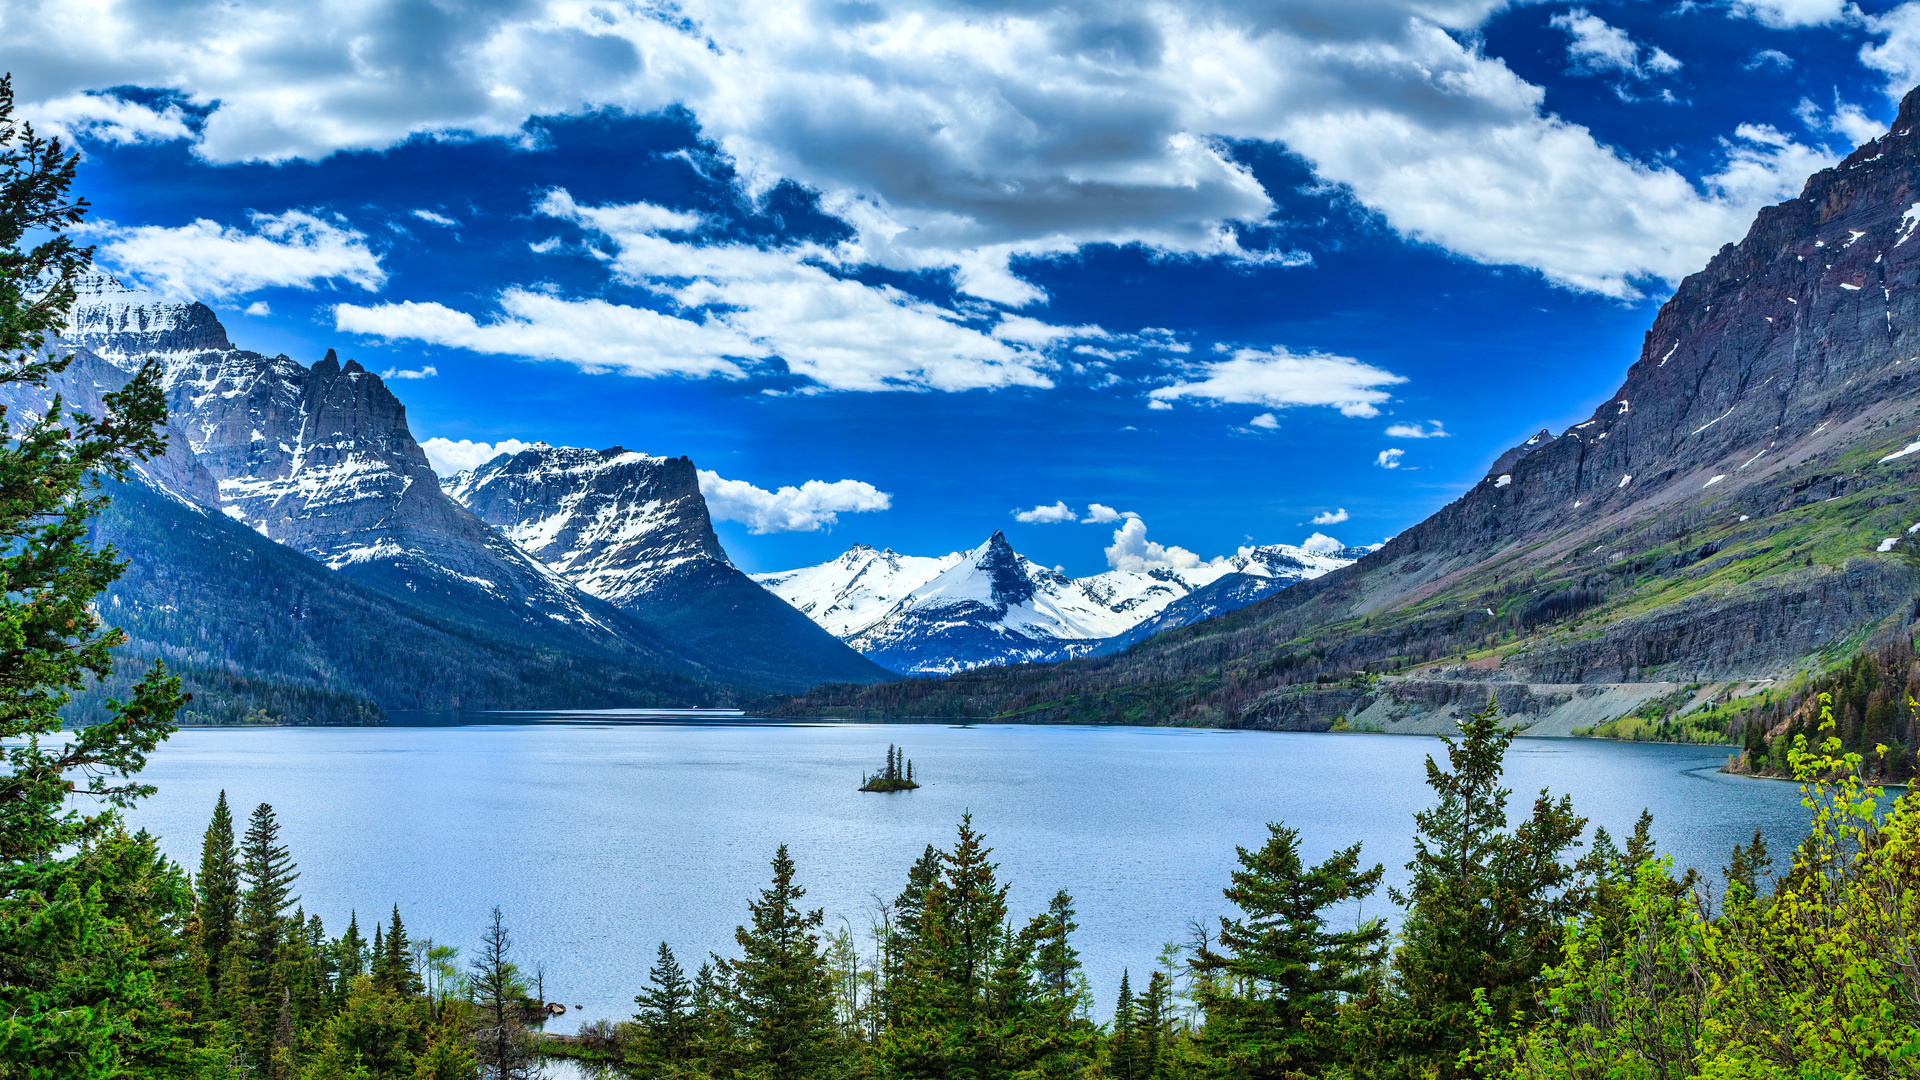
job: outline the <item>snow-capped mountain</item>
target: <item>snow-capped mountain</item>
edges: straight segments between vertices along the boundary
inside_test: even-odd
[[[234,347],[211,308],[132,290],[105,274],[84,280],[62,344],[81,347],[128,373],[150,358],[159,361],[172,424],[183,433],[196,460],[215,478],[220,511],[350,577],[469,613],[539,623],[558,620],[600,638],[619,638],[626,632],[606,607],[584,595],[445,495],[406,423],[405,408],[377,376],[350,360],[342,366],[333,350],[309,368],[284,355],[271,357]]]
[[[763,683],[801,688],[823,680],[869,681],[884,674],[838,640],[754,584],[731,563],[715,535],[693,463],[687,457],[658,457],[617,447],[596,450],[536,444],[516,454],[504,454],[444,481],[450,496],[581,589],[670,632],[679,643],[708,654],[717,666],[750,674]]]
[[[880,665],[907,674],[946,673],[984,665],[1054,661],[1097,651],[1185,598],[1224,578],[1265,583],[1270,588],[1223,592],[1214,606],[1195,608],[1190,618],[1157,627],[1162,630],[1216,614],[1242,595],[1247,603],[1289,584],[1319,576],[1354,561],[1365,549],[1317,551],[1286,545],[1243,548],[1236,555],[1189,567],[1109,571],[1075,580],[1015,553],[1003,533],[998,532],[974,550],[934,558],[907,556],[858,544],[830,562],[798,570],[753,575],[755,580]]]

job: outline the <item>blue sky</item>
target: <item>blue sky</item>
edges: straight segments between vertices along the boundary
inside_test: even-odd
[[[390,377],[418,437],[449,462],[516,440],[687,454],[700,466],[727,550],[750,571],[821,562],[855,540],[923,555],[972,546],[1002,527],[1024,554],[1074,573],[1226,554],[1245,542],[1380,541],[1453,499],[1506,446],[1584,418],[1618,383],[1671,286],[1817,169],[1884,128],[1920,72],[1920,3],[1855,6],[1842,0],[1517,5],[1481,0],[1149,5],[883,4],[355,3],[288,12],[263,3],[67,5],[5,4],[0,55],[28,116],[78,141],[102,264],[133,282],[214,305],[239,346],[314,361],[330,346]],[[1112,511],[1143,521],[1119,537]]]

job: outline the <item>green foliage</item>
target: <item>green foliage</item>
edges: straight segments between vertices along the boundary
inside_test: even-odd
[[[844,1054],[834,1019],[834,989],[817,932],[825,919],[822,912],[799,908],[806,890],[794,884],[795,866],[782,844],[772,860],[773,881],[750,906],[751,925],[736,928],[735,938],[743,953],[738,959],[722,960],[719,966],[731,1017],[744,1039],[746,1068],[771,1080],[796,1080],[830,1073],[834,1062]]]
[[[1201,1034],[1201,1051],[1213,1063],[1212,1074],[1225,1077],[1314,1076],[1342,1057],[1336,1013],[1342,1000],[1375,984],[1387,951],[1387,927],[1378,917],[1345,931],[1328,928],[1334,905],[1362,900],[1377,890],[1385,868],[1359,869],[1359,843],[1310,868],[1300,858],[1299,832],[1272,822],[1268,842],[1256,852],[1237,848],[1240,865],[1224,895],[1246,914],[1243,919],[1221,917],[1217,950],[1201,946],[1191,964],[1204,978],[1200,1002],[1207,1019]]]

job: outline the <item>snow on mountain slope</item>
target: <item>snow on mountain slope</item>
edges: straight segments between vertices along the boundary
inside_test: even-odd
[[[291,359],[234,348],[211,308],[132,290],[106,274],[84,279],[61,344],[85,350],[124,373],[151,359],[159,362],[172,425],[183,433],[193,458],[215,481],[219,511],[360,581],[468,614],[536,625],[568,624],[607,644],[642,632],[612,610],[582,593],[445,495],[406,423],[405,408],[377,376],[350,360],[343,366],[332,351],[309,368]],[[205,491],[182,490],[157,474],[158,487],[205,503]]]
[[[831,562],[798,570],[754,575],[754,579],[879,664],[909,674],[945,673],[990,664],[1054,661],[1091,652],[1162,612],[1177,601],[1229,574],[1275,582],[1275,588],[1324,574],[1352,562],[1361,550],[1313,551],[1289,545],[1244,548],[1234,555],[1184,568],[1162,567],[1144,571],[1112,570],[1076,580],[1021,557],[999,531],[977,549],[936,558],[904,556],[858,544]],[[1215,605],[1196,609],[1218,614]]]
[[[754,581],[771,591],[835,636],[845,641],[885,615],[907,595],[958,563],[965,555],[958,552],[939,557],[904,556],[889,549],[879,550],[857,543],[833,561],[797,570],[749,575]]]
[[[535,444],[517,453],[504,454],[444,481],[449,495],[579,588],[666,630],[715,669],[764,685],[800,690],[823,681],[874,681],[885,674],[831,635],[753,583],[731,563],[716,537],[694,464],[686,457],[658,457],[617,447],[596,450]]]

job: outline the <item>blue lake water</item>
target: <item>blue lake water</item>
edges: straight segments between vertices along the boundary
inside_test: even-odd
[[[1187,922],[1232,913],[1220,896],[1240,845],[1259,845],[1271,819],[1300,828],[1309,858],[1364,840],[1363,858],[1387,864],[1389,882],[1405,882],[1414,811],[1430,803],[1423,761],[1444,748],[1430,738],[1149,728],[735,723],[575,723],[488,726],[183,730],[153,756],[145,775],[160,791],[130,816],[191,870],[215,795],[224,787],[240,825],[258,802],[273,803],[300,871],[303,902],[337,936],[354,908],[366,933],[397,902],[411,933],[470,950],[492,905],[502,907],[523,968],[543,967],[548,998],[584,1006],[568,1019],[625,1018],[660,940],[668,940],[690,972],[711,950],[726,953],[777,844],[788,843],[810,904],[862,931],[875,898],[898,894],[908,865],[928,843],[946,847],[966,810],[994,849],[1021,923],[1063,887],[1078,901],[1077,946],[1105,1010],[1124,967],[1148,969],[1164,942],[1185,939]],[[1507,758],[1517,817],[1542,786],[1572,795],[1577,810],[1621,837],[1649,807],[1661,849],[1717,878],[1729,850],[1760,826],[1782,855],[1804,834],[1805,813],[1793,784],[1718,775],[1724,749],[1521,739]],[[924,787],[895,795],[857,792],[861,772],[877,769],[889,742],[903,744]],[[1384,891],[1366,912],[1388,912]]]

